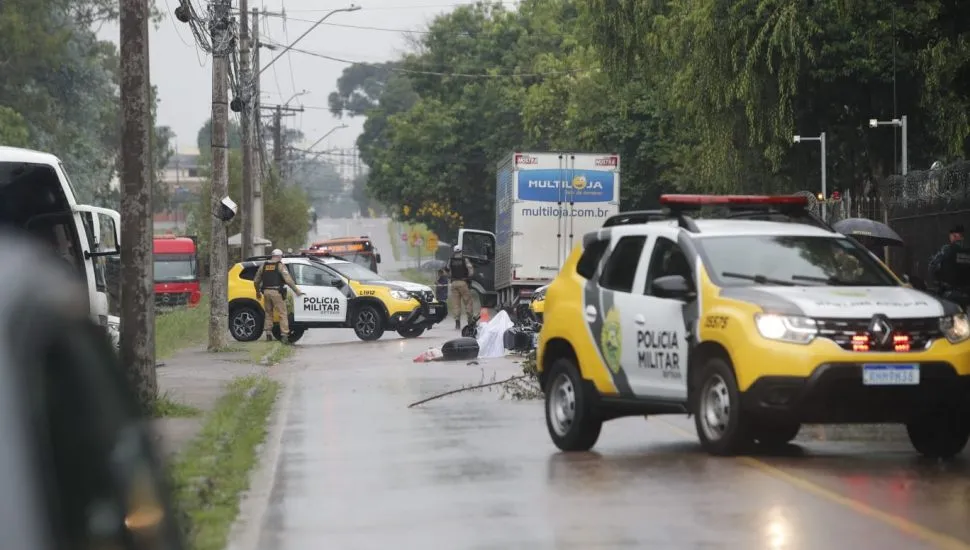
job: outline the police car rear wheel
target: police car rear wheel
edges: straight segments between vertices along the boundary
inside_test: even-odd
[[[584,392],[577,369],[569,359],[558,359],[553,364],[549,374],[549,382],[545,392],[547,429],[556,447],[563,451],[586,451],[592,448],[598,439],[602,426],[602,420],[596,417],[589,404],[588,397]]]
[[[425,331],[425,327],[403,327],[396,329],[399,335],[405,338],[415,338],[421,336]]]
[[[736,454],[751,441],[749,429],[740,406],[740,394],[733,371],[726,361],[718,357],[714,357],[707,360],[702,369],[700,380],[700,392],[695,402],[695,427],[702,445],[706,451],[714,455],[727,456]]]
[[[230,315],[229,324],[230,332],[235,340],[243,342],[248,342],[256,340],[262,335],[262,312],[258,311],[254,308],[249,306],[240,306],[232,309]]]
[[[383,334],[385,330],[383,318],[379,311],[374,306],[368,305],[363,305],[357,311],[354,317],[353,326],[355,333],[360,340],[369,341],[378,340]]]
[[[970,423],[966,418],[965,414],[958,414],[954,411],[939,411],[934,414],[927,414],[907,424],[907,432],[914,449],[925,457],[937,459],[948,459],[962,452],[970,438]]]

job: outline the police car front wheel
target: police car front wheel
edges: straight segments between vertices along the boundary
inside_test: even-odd
[[[705,362],[701,370],[699,384],[699,393],[694,401],[695,407],[694,413],[696,430],[702,445],[709,453],[722,456],[734,455],[751,442],[750,428],[740,405],[740,395],[733,370],[725,360],[719,357],[712,357]]]
[[[416,338],[422,335],[425,331],[425,327],[402,327],[397,329],[398,334],[404,338]]]
[[[383,334],[385,330],[383,315],[373,305],[363,305],[357,309],[353,317],[352,326],[358,338],[365,341],[371,341],[378,340]]]
[[[597,417],[592,409],[575,365],[569,359],[556,359],[550,369],[545,394],[547,427],[554,444],[562,451],[586,451],[592,448],[598,439],[602,426],[602,420]]]
[[[914,449],[925,457],[937,459],[949,459],[961,453],[970,439],[970,423],[967,419],[966,411],[942,408],[939,410],[925,414],[907,424],[907,432]]]

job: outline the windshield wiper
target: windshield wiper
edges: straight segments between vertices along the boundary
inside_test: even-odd
[[[769,278],[763,275],[757,274],[746,274],[731,272],[723,272],[720,274],[724,277],[740,279],[752,281],[759,284],[771,284],[787,286],[794,286],[794,282],[777,279]]]
[[[866,282],[851,281],[847,281],[834,276],[828,277],[822,277],[802,275],[793,275],[791,279],[796,280],[823,283],[832,286],[875,286]]]

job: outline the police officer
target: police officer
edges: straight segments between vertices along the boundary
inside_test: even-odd
[[[456,245],[447,268],[451,281],[450,286],[452,295],[456,297],[455,322],[456,330],[461,328],[460,322],[462,311],[467,310],[468,325],[472,324],[473,314],[473,305],[469,283],[473,274],[473,268],[471,262],[462,253],[461,245]]]
[[[964,228],[961,224],[950,229],[949,243],[945,244],[930,261],[930,271],[940,285],[940,290],[943,297],[965,306],[970,302],[970,294],[968,290],[970,286],[970,250],[964,240]]]
[[[273,340],[272,332],[274,312],[278,311],[280,315],[280,326],[282,338],[285,342],[289,335],[289,324],[287,307],[284,298],[285,287],[289,286],[298,296],[303,296],[303,292],[297,287],[282,260],[283,252],[279,249],[274,249],[271,254],[271,258],[260,267],[254,278],[254,285],[256,289],[257,299],[263,301],[265,314],[264,327],[267,342]]]

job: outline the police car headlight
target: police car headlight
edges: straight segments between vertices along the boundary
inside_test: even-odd
[[[945,336],[950,343],[960,343],[970,338],[970,323],[966,313],[959,313],[954,315],[941,318],[940,323],[940,327]]]
[[[814,339],[818,332],[817,326],[814,320],[806,317],[771,314],[755,314],[755,323],[761,336],[767,339],[802,344],[808,344]]]
[[[391,290],[390,293],[391,297],[397,300],[408,300],[412,297],[408,292],[396,290]]]

